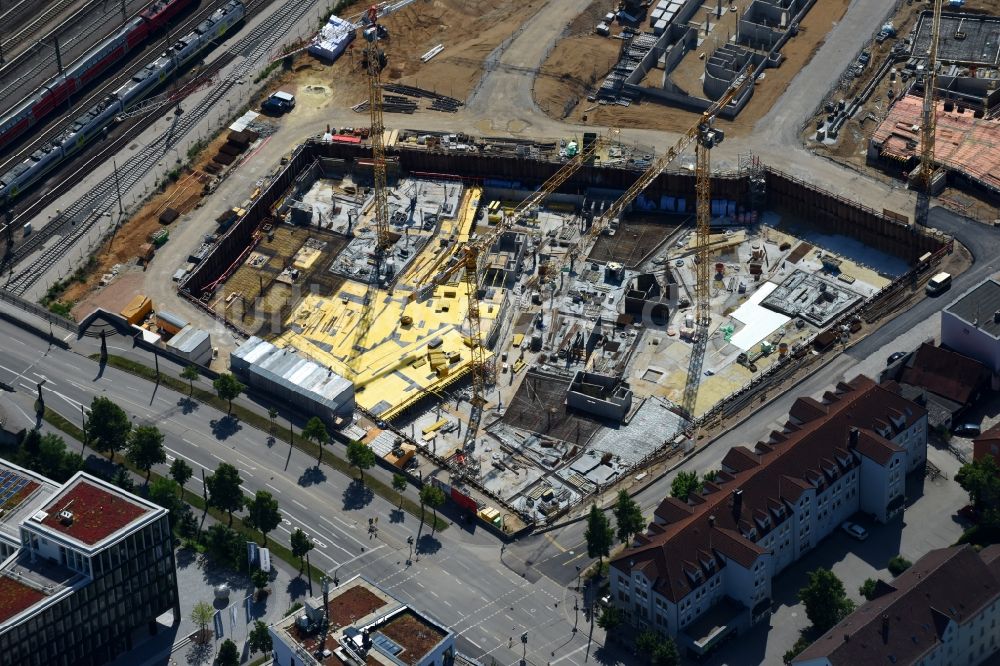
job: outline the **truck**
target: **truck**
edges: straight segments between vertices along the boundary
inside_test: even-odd
[[[263,102],[261,107],[264,112],[276,115],[279,115],[291,111],[295,106],[295,98],[292,94],[282,91],[277,91],[271,95],[268,99]]]

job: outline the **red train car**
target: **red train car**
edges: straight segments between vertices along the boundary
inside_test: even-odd
[[[74,94],[82,90],[127,54],[137,48],[153,33],[161,29],[182,10],[195,0],[155,0],[136,17],[130,20],[111,36],[104,40],[74,62],[65,73],[51,79],[30,96],[28,106],[20,105],[0,118],[0,146],[4,145],[40,121]]]
[[[194,0],[156,0],[143,11],[141,15],[149,24],[151,31],[160,29],[162,27],[182,10],[190,4]]]

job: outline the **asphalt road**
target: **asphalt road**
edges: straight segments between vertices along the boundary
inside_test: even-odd
[[[464,529],[459,523],[434,536],[418,519],[397,510],[394,504],[363,490],[346,476],[327,467],[317,470],[314,459],[282,443],[270,443],[267,434],[238,422],[203,404],[189,402],[187,397],[107,366],[102,373],[98,365],[84,356],[55,346],[0,320],[4,351],[0,357],[0,380],[16,388],[11,398],[27,414],[31,413],[37,382],[45,380],[42,391],[47,405],[75,423],[81,419],[81,405],[88,405],[95,395],[106,395],[126,410],[137,424],[154,423],[164,432],[168,455],[186,459],[196,471],[187,487],[200,493],[202,469],[210,473],[223,460],[239,467],[247,494],[266,489],[277,498],[285,521],[271,537],[287,544],[290,532],[298,526],[311,535],[317,546],[311,554],[312,563],[343,579],[360,572],[405,601],[410,601],[459,633],[459,649],[468,655],[496,657],[498,663],[515,663],[521,659],[521,645],[508,649],[508,638],[529,631],[528,660],[538,665],[553,660],[552,651],[565,664],[583,664],[589,650],[599,649],[604,635],[598,628],[588,643],[589,626],[581,616],[581,631],[573,634],[575,593],[546,578],[517,575],[502,564],[499,540],[485,531]],[[418,536],[422,552],[409,567],[407,537]],[[378,538],[371,539],[367,532],[367,518],[380,516]],[[368,472],[389,482],[388,472],[372,469]],[[93,343],[85,340],[80,343],[85,354]],[[112,338],[112,349],[122,339]]]

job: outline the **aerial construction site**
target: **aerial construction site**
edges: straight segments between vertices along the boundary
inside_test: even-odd
[[[674,134],[634,134],[608,126],[573,125],[561,138],[538,129],[518,137],[514,120],[499,130],[489,116],[504,100],[482,101],[499,76],[566,80],[551,70],[504,64],[502,57],[513,41],[528,38],[541,20],[518,2],[495,16],[498,28],[452,53],[433,28],[440,15],[413,1],[382,6],[351,19],[330,16],[320,34],[285,47],[271,62],[280,96],[257,98],[209,142],[197,142],[191,167],[173,175],[108,242],[88,276],[41,291],[38,270],[11,271],[10,290],[18,296],[38,292],[46,304],[74,304],[78,317],[137,298],[122,314],[148,342],[180,358],[234,371],[250,385],[323,417],[341,440],[362,440],[389,464],[420,470],[503,530],[553,520],[604,490],[693,452],[738,416],[913,298],[932,268],[954,260],[952,240],[886,207],[864,205],[762,155],[749,137],[732,151],[727,134],[741,135],[740,116],[768,112],[762,93],[806,64],[798,39],[817,47],[806,20],[820,20],[813,3],[764,0],[750,3],[624,3],[609,13],[546,8],[572,18],[561,38],[576,40],[573,25],[603,18],[586,39],[617,40],[618,59],[588,85],[597,118],[646,113],[651,103]],[[871,160],[906,159],[921,102],[902,95],[872,137]],[[812,142],[830,146],[849,113],[837,106],[812,129]],[[14,245],[14,256],[59,261],[44,232]],[[990,44],[989,19],[957,19],[980,47]],[[941,150],[942,166],[961,162],[961,153]],[[270,118],[255,111],[260,102],[284,115]],[[712,168],[712,152],[722,153],[724,168]],[[564,118],[582,102],[571,95]],[[189,117],[175,114],[170,131]]]

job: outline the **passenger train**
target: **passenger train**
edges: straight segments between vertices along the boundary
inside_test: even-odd
[[[163,28],[169,21],[195,0],[157,0],[113,34],[74,62],[67,70],[44,84],[20,104],[0,118],[0,149],[39,122],[72,95],[82,90],[92,81],[125,55],[134,51],[147,37]]]
[[[135,104],[175,73],[194,60],[199,53],[227,32],[245,17],[245,8],[241,0],[232,0],[217,10],[190,33],[179,39],[166,51],[139,71],[125,84],[65,126],[61,132],[19,164],[0,177],[0,200],[9,202],[62,161],[75,153],[112,123],[115,117]],[[175,0],[174,4],[186,4],[187,0]],[[162,0],[155,5],[167,5],[169,0]]]

